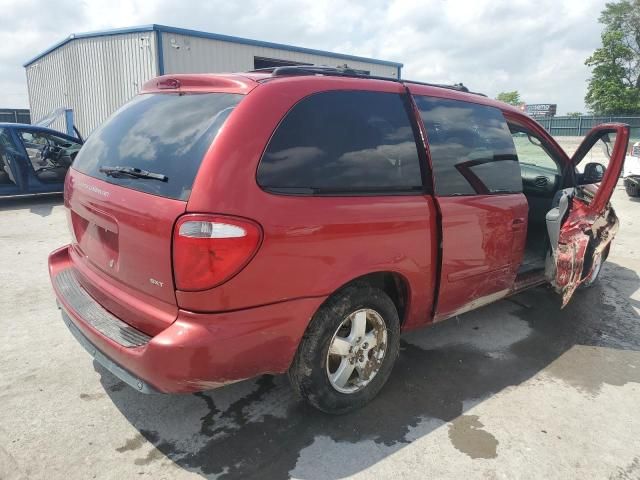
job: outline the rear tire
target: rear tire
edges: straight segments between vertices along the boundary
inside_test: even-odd
[[[362,407],[376,396],[388,379],[399,352],[400,327],[398,315],[395,305],[386,293],[365,283],[355,283],[338,292],[328,299],[315,314],[304,335],[289,371],[289,376],[292,387],[299,396],[318,409],[331,414],[343,414]]]

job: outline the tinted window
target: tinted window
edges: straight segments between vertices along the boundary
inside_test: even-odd
[[[78,154],[73,167],[84,173],[112,183],[154,194],[179,199],[186,200],[189,196],[194,179],[203,157],[218,131],[232,110],[244,96],[236,94],[209,93],[205,94],[148,94],[140,95],[119,110],[97,130],[93,132]],[[99,168],[115,166],[134,167],[168,176],[167,182],[150,179],[106,176]]]
[[[387,93],[347,91],[335,91],[316,94],[301,100],[286,116],[276,130],[260,163],[258,174],[258,183],[267,189],[292,193],[348,193],[421,191],[422,187],[420,167],[414,134],[401,95]]]
[[[522,182],[518,160],[509,129],[502,114],[499,109],[460,101],[426,97],[416,97],[416,101],[427,132],[434,173],[435,192],[439,195],[463,195],[522,192]]]

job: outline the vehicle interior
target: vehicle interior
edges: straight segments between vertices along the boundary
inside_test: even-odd
[[[10,151],[11,142],[7,132],[3,129],[0,129],[0,185],[14,185],[17,184],[10,166]]]
[[[563,184],[561,167],[545,145],[535,136],[519,125],[509,124],[519,161],[523,186],[523,193],[527,200],[529,208],[527,234],[524,258],[519,270],[519,274],[532,272],[537,270],[544,269],[547,253],[551,247],[548,230],[547,215],[559,203],[558,193],[561,189]]]
[[[46,133],[34,131],[21,131],[20,136],[23,142],[36,176],[40,181],[47,183],[59,183],[63,182],[67,171],[81,146],[80,144]]]

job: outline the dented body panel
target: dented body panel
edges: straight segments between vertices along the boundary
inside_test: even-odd
[[[561,228],[552,270],[546,272],[553,286],[562,297],[562,307],[566,306],[575,291],[590,275],[597,258],[605,259],[610,245],[619,228],[619,221],[612,206],[609,202],[621,173],[624,163],[629,137],[629,127],[622,124],[603,124],[592,129],[576,152],[572,160],[573,165],[580,163],[601,137],[612,133],[616,135],[616,142],[611,153],[610,162],[600,183],[596,185],[592,184],[577,187],[569,202],[569,208]]]
[[[604,255],[619,228],[619,221],[611,205],[602,214],[592,215],[588,205],[577,199],[573,199],[574,204],[567,220],[561,229],[556,261],[556,275],[553,284],[562,297],[562,307],[566,306],[575,291],[585,278],[589,276],[595,257]]]

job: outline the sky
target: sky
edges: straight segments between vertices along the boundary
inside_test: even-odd
[[[494,97],[501,91],[518,90],[526,103],[558,103],[558,114],[574,111],[585,112],[584,97],[590,72],[583,62],[600,44],[601,25],[596,22],[605,0],[475,0],[455,1],[433,0],[371,0],[363,2],[308,0],[245,0],[241,2],[174,0],[0,0],[0,107],[28,108],[29,104],[23,63],[72,33],[155,23],[400,62],[404,64],[402,76],[408,79],[438,83],[463,83],[471,89]]]

